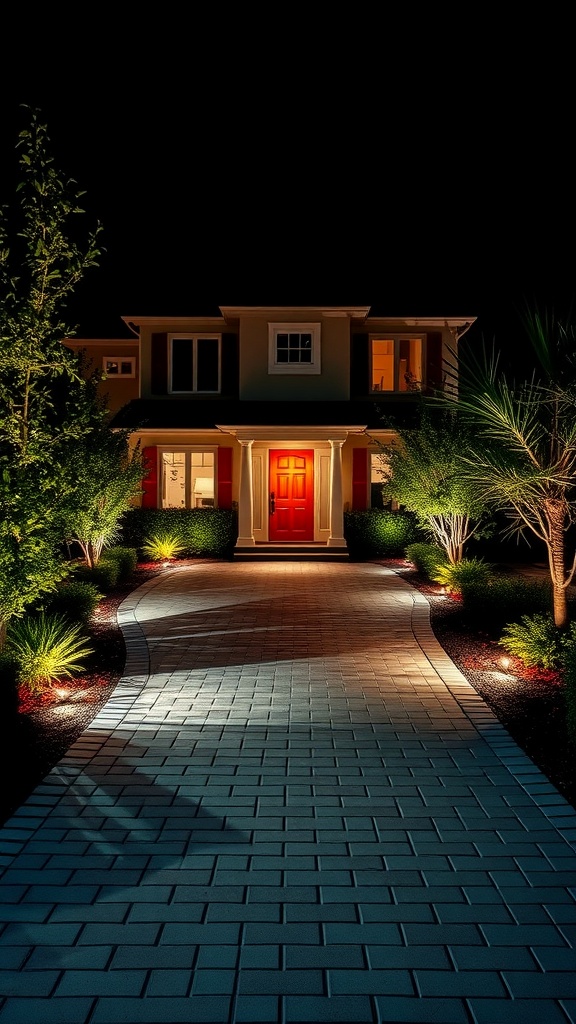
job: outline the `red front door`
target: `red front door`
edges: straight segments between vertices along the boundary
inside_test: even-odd
[[[289,450],[274,450],[270,452],[269,493],[269,541],[303,542],[314,541],[313,462],[314,455],[313,451]]]

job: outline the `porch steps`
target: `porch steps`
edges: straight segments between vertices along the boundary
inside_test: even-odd
[[[307,543],[303,544],[279,544],[257,543],[254,547],[250,546],[234,548],[233,561],[310,561],[333,562],[349,562],[348,548],[334,548],[328,547],[324,544]]]

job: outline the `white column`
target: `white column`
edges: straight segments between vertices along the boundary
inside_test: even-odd
[[[330,535],[328,541],[328,546],[337,547],[346,547],[346,542],[343,533],[344,526],[343,505],[342,458],[343,440],[330,440],[331,451],[330,472]]]
[[[238,523],[239,533],[236,546],[254,546],[255,542],[253,534],[253,490],[252,467],[252,450],[253,440],[239,440],[241,447],[241,460],[238,517]]]

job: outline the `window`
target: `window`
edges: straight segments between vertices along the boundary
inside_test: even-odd
[[[178,335],[170,335],[169,342],[170,357],[169,370],[169,389],[171,393],[216,393],[220,392],[221,356],[221,335]]]
[[[214,505],[215,489],[215,451],[196,451],[183,449],[176,451],[161,451],[161,508],[193,508],[210,507]]]
[[[269,363],[268,370],[269,374],[317,374],[321,373],[320,356],[320,323],[269,323]]]
[[[370,392],[412,392],[421,390],[423,376],[423,337],[395,336],[391,337],[371,336],[370,342],[371,362]]]
[[[136,373],[135,366],[136,361],[134,357],[119,357],[105,356],[103,359],[103,371],[107,377],[115,377],[134,378]]]
[[[389,477],[389,473],[387,461],[382,453],[370,453],[370,507],[375,508],[385,508],[398,509],[398,504],[395,500],[384,502],[382,492],[382,488],[384,484]]]

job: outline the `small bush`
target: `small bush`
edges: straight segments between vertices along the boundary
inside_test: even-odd
[[[544,580],[530,580],[525,578],[496,575],[486,581],[462,581],[461,591],[464,611],[472,616],[477,617],[491,627],[500,627],[511,621],[519,621],[522,615],[548,614],[552,606],[552,593],[550,581]]]
[[[359,560],[377,557],[401,557],[408,544],[419,539],[420,533],[413,515],[404,511],[393,511],[386,509],[371,508],[367,510],[347,511],[344,515],[344,532],[350,556]]]
[[[173,534],[162,534],[153,536],[145,539],[142,549],[143,555],[153,561],[160,561],[174,558],[181,554],[185,551],[185,545],[181,543],[180,538]]]
[[[471,558],[462,560],[454,564],[448,562],[438,566],[432,575],[433,581],[445,587],[449,593],[461,594],[463,586],[488,583],[491,577],[493,569],[492,565],[480,559]]]
[[[447,557],[443,549],[436,545],[429,543],[421,542],[410,544],[406,549],[406,558],[413,563],[418,571],[431,581],[434,579],[434,574],[438,571],[440,567],[447,563]]]
[[[84,666],[77,659],[91,655],[93,651],[82,631],[80,624],[72,624],[63,617],[42,613],[38,616],[30,616],[9,625],[6,640],[6,651],[18,661],[17,680],[33,693],[41,692],[47,685],[63,676],[71,677],[76,673],[84,670]]]
[[[113,559],[108,562],[105,558],[101,558],[97,565],[93,567],[83,564],[79,564],[74,570],[74,577],[78,580],[90,583],[100,590],[106,593],[112,590],[117,585],[119,574],[119,562]]]
[[[521,659],[527,667],[540,666],[550,669],[556,668],[561,664],[563,651],[560,631],[555,625],[553,619],[550,615],[537,614],[532,616],[524,615],[519,622],[510,623],[505,626],[502,636],[498,643],[510,654]]]
[[[80,580],[72,580],[59,586],[58,590],[48,599],[45,610],[51,614],[62,616],[72,621],[86,623],[90,618],[103,595],[93,583]]]
[[[118,545],[104,550],[101,557],[99,564],[103,561],[107,563],[114,560],[118,565],[118,575],[117,582],[124,582],[129,581],[136,568],[138,560],[138,553],[136,548],[127,547]]]

